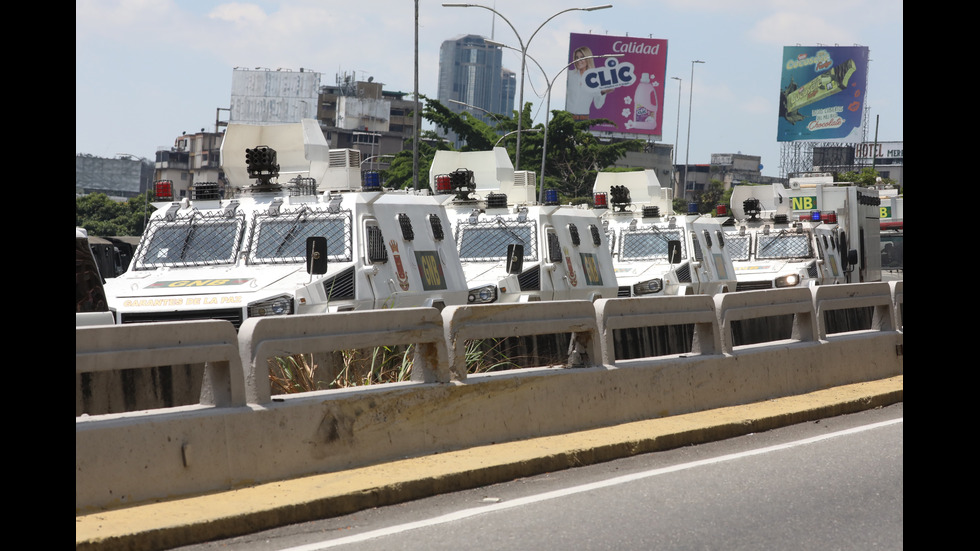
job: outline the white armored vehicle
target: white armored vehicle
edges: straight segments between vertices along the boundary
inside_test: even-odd
[[[617,284],[606,236],[595,213],[587,209],[558,205],[557,194],[550,189],[543,205],[535,200],[534,172],[515,171],[504,149],[496,148],[490,152],[437,152],[430,170],[430,186],[445,203],[464,272],[470,289],[468,304],[562,300],[591,300],[616,297]]]
[[[678,215],[673,212],[670,190],[661,188],[653,170],[628,172],[599,172],[593,189],[595,210],[602,215],[602,223],[609,238],[616,275],[620,286],[618,297],[706,294],[711,295],[735,290],[735,273],[728,251],[723,225],[725,220],[695,213]]]
[[[738,282],[737,291],[833,284],[844,282],[844,277],[839,253],[830,257],[830,261],[818,251],[817,222],[811,221],[808,215],[803,221],[799,217],[791,218],[787,207],[777,213],[775,203],[782,189],[781,183],[773,186],[757,186],[743,185],[734,187],[731,198],[731,208],[734,224],[726,228]],[[835,247],[828,241],[831,251],[836,251]]]
[[[878,201],[876,190],[860,188],[848,183],[834,184],[830,174],[819,173],[791,179],[788,187],[781,184],[766,186],[735,186],[731,196],[731,208],[735,221],[726,237],[731,244],[739,290],[745,290],[822,285],[880,280],[880,262],[875,251],[879,250]]]
[[[128,271],[108,283],[106,291],[119,323],[203,319],[226,319],[238,326],[249,317],[372,309],[466,304],[467,289],[444,207],[432,195],[383,190],[373,172],[362,187],[358,150],[330,150],[315,120],[293,124],[266,126],[230,124],[221,148],[222,167],[237,193],[223,199],[216,183],[195,183],[193,197],[177,200],[166,196],[166,183],[158,183],[157,203]],[[288,183],[276,183],[276,174],[290,176]]]

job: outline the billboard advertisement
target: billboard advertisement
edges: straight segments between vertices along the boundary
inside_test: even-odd
[[[862,125],[867,82],[869,51],[865,46],[787,46],[783,49],[777,141],[782,142],[804,140],[836,141],[849,143],[863,141]]]
[[[667,49],[667,40],[571,33],[570,38],[568,61],[572,66],[567,69],[566,110],[579,120],[594,119],[607,119],[613,122],[594,125],[592,131],[643,135],[653,139],[660,139],[662,132],[664,89]],[[617,57],[592,57],[613,54]]]

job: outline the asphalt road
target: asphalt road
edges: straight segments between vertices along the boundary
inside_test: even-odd
[[[620,459],[407,502],[314,522],[307,522],[239,537],[178,548],[183,551],[234,549],[238,551],[312,551],[322,549],[365,550],[582,550],[727,550],[793,549],[797,550],[902,549],[903,542],[903,402],[886,407],[806,422],[714,442]]]

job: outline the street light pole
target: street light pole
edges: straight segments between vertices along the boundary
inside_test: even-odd
[[[414,53],[414,94],[413,99],[414,103],[413,114],[413,190],[419,191],[419,181],[418,177],[419,163],[419,102],[418,98],[419,94],[419,50],[418,46],[419,42],[419,0],[415,0],[414,12],[415,22]]]
[[[675,186],[677,186],[675,170],[676,172],[677,154],[677,149],[679,142],[679,134],[680,114],[681,102],[682,80],[678,77],[670,77],[673,79],[678,81],[678,95],[677,118],[677,122],[675,128],[675,142],[672,151],[673,155],[672,170],[672,187],[675,187],[674,192],[674,197],[677,197],[677,190]]]
[[[583,8],[570,8],[557,12],[544,21],[532,34],[527,43],[525,44],[513,25],[509,20],[496,10],[490,7],[478,4],[458,3],[444,3],[442,7],[475,7],[485,9],[495,14],[507,23],[515,34],[520,45],[520,50],[522,55],[519,89],[517,144],[515,163],[515,170],[519,170],[520,166],[521,138],[521,131],[523,127],[523,103],[527,50],[534,37],[543,26],[556,17],[564,13],[572,11],[593,11],[612,7],[612,5],[606,5]]]
[[[693,60],[692,63],[690,87],[689,110],[689,114],[687,136],[687,145],[684,174],[684,185],[681,192],[686,194],[686,189],[688,178],[687,178],[689,170],[689,155],[690,139],[691,119],[693,96],[693,84],[694,68],[695,64],[706,63],[701,60]]]

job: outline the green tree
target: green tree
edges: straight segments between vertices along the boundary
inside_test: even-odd
[[[454,132],[466,141],[462,151],[489,150],[499,138],[493,128],[467,112],[459,114],[453,112],[437,101],[420,95],[423,105],[421,115],[423,119],[430,121],[445,132]],[[437,150],[456,150],[453,146],[442,138],[434,131],[421,131],[420,135],[418,172],[419,186],[424,189],[428,187],[428,172]],[[414,152],[409,141],[408,147],[395,155],[388,169],[384,173],[384,181],[388,187],[407,189],[413,185]],[[507,120],[501,116],[501,120]]]
[[[125,202],[118,202],[101,193],[95,193],[76,198],[76,226],[85,228],[91,236],[134,236],[142,234],[147,210],[147,195],[143,194],[129,199]]]
[[[564,201],[590,195],[597,172],[611,166],[628,151],[641,151],[644,146],[643,140],[632,140],[609,143],[602,142],[588,131],[591,125],[612,122],[607,120],[577,121],[567,111],[553,110],[548,127],[547,162],[545,169],[545,187],[558,190]],[[455,133],[462,141],[461,151],[489,151],[497,144],[506,149],[511,158],[515,158],[516,140],[513,135],[500,139],[517,129],[517,111],[511,116],[495,115],[493,126],[467,112],[455,113],[437,101],[423,96],[422,117],[443,131]],[[532,126],[537,132],[528,132],[526,127],[521,140],[521,169],[534,171],[539,178],[544,141],[544,124]],[[388,187],[407,188],[412,184],[413,151],[405,150],[396,155],[384,176]],[[434,131],[423,132],[424,141],[419,144],[419,180],[428,186],[428,172],[436,150],[454,150],[452,145],[438,138]],[[523,121],[532,120],[531,103],[525,103]]]
[[[726,190],[723,182],[716,179],[712,179],[703,191],[695,195],[695,200],[698,206],[698,212],[704,214],[713,212],[717,205],[722,204],[726,199]],[[730,190],[727,194],[730,199]]]
[[[896,185],[896,180],[889,178],[881,178],[878,172],[871,167],[865,167],[858,171],[848,171],[834,174],[834,178],[835,182],[851,182],[858,186],[867,187],[872,187],[878,184],[885,184]]]
[[[385,186],[399,189],[407,189],[412,187],[414,183],[413,175],[414,165],[414,152],[409,142],[409,148],[396,153],[384,175]],[[431,131],[423,131],[419,146],[419,188],[428,189],[428,173],[436,151],[441,149],[446,150],[451,149],[450,145],[442,141]]]
[[[597,173],[611,166],[629,151],[641,151],[644,146],[643,140],[629,140],[611,143],[602,142],[588,130],[592,124],[612,122],[602,119],[596,119],[589,121],[576,121],[568,111],[554,110],[548,126],[547,159],[545,166],[545,188],[557,189],[562,196],[572,198],[590,195]],[[522,165],[532,170],[540,171],[543,136],[532,134],[527,140],[531,148],[528,152],[526,146],[522,147]]]
[[[466,111],[456,114],[436,100],[425,98],[425,105],[422,111],[422,117],[434,124],[445,132],[452,132],[459,136],[464,143],[460,151],[486,151],[492,149],[502,135],[516,129],[516,122],[502,115],[495,115],[496,126],[491,126]]]

